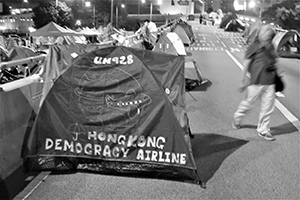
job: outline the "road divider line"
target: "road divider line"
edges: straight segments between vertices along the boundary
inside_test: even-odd
[[[298,131],[300,131],[300,123],[299,119],[296,118],[287,108],[276,99],[275,100],[275,106],[288,120],[289,121],[293,124]],[[244,70],[244,66],[227,50],[224,51],[227,53],[227,54],[235,63],[242,71]]]
[[[51,171],[45,171],[41,172],[26,186],[24,190],[19,193],[14,199],[17,200],[26,200],[39,186],[41,184],[46,180],[49,175],[50,175]]]

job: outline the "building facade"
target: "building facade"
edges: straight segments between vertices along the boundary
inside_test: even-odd
[[[33,27],[34,23],[32,19],[33,12],[29,12],[27,13],[23,13],[10,15],[6,15],[0,16],[0,31],[3,33],[16,33],[21,34],[25,33],[25,34],[30,32],[30,27]]]

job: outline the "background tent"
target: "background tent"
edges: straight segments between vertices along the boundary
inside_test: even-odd
[[[158,40],[154,46],[153,52],[154,51],[158,51],[175,55],[187,55],[185,49],[183,42],[181,40],[178,35],[174,32],[165,32],[160,35]]]
[[[185,57],[185,63],[184,68],[185,68],[184,72],[185,76],[185,80],[186,88],[189,89],[201,84],[205,79],[202,75],[200,68],[196,62],[191,58],[189,57]],[[169,35],[169,33],[167,34],[162,34],[159,39],[154,48],[153,51],[161,52],[174,55],[179,55],[176,48],[167,35]],[[175,33],[171,32],[172,35],[178,35]],[[183,44],[179,46],[182,46],[183,46],[183,50],[185,51]]]
[[[227,13],[229,14],[224,15],[219,26],[221,28],[225,28],[229,22],[233,19],[237,19],[238,18],[236,14],[232,13]]]
[[[185,57],[185,70],[186,88],[191,88],[198,85],[202,84],[205,79],[202,74],[199,66],[195,60],[189,57]]]
[[[282,32],[278,32],[273,39],[273,43],[275,47],[275,49],[277,53],[280,57],[295,58],[300,58],[300,35],[297,31],[293,30],[289,30],[289,31]]]
[[[31,36],[36,36],[34,37],[41,36],[63,36],[76,35],[77,33],[75,31],[69,30],[66,29],[53,22],[51,22],[46,25],[35,31],[30,33]]]
[[[96,50],[78,57],[66,71],[58,78],[46,97],[28,138],[24,143],[26,147],[23,152],[26,159],[26,167],[30,170],[86,170],[105,173],[144,175],[156,178],[167,178],[179,180],[187,180],[197,183],[199,182],[196,172],[196,168],[189,142],[185,136],[186,134],[180,125],[172,102],[184,102],[184,95],[183,70],[184,58],[182,57],[123,47],[114,46]],[[150,60],[153,64],[151,69],[146,65]],[[157,78],[152,71],[162,75]],[[165,87],[161,86],[163,81]]]
[[[20,59],[25,58],[36,56],[39,54],[37,53],[35,53],[33,49],[23,46],[17,46],[15,47],[9,51],[7,55],[8,57],[8,61]]]
[[[177,23],[173,29],[172,28],[171,32],[175,32],[180,38],[185,45],[191,45],[194,41],[194,36],[192,31],[190,25],[186,24],[188,23],[182,22],[181,23]]]
[[[176,26],[180,26],[183,27],[183,28],[192,42],[194,42],[195,37],[194,36],[193,30],[191,26],[191,24],[190,26],[187,22],[183,21],[179,21],[176,25]]]

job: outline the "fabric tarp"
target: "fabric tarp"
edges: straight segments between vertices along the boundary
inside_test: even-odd
[[[194,160],[191,149],[187,126],[187,116],[185,110],[184,75],[184,57],[125,47],[112,46],[95,50],[79,56],[59,77],[55,82],[44,101],[29,137],[24,143],[23,155],[26,159],[25,163],[28,170],[89,170],[106,173],[145,175],[150,175],[154,178],[166,178],[189,181],[199,183]]]

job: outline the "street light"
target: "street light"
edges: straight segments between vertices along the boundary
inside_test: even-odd
[[[153,5],[152,0],[150,0],[150,21],[152,21],[152,19]],[[160,5],[162,4],[162,0],[157,0],[157,4]],[[144,4],[146,1],[147,0],[142,0],[140,1]]]
[[[118,28],[118,14],[119,16],[118,11],[118,4],[116,7],[116,28]],[[121,8],[125,8],[125,4],[122,3],[121,6]]]
[[[94,27],[96,27],[96,23],[95,14],[95,7],[93,3],[93,7],[92,4],[92,3],[88,1],[86,2],[85,3],[86,8],[87,7],[91,7],[92,6],[93,12],[93,19]]]
[[[110,19],[111,23],[112,26],[113,23],[113,6],[114,2],[113,1],[115,0],[111,0],[111,21]]]

